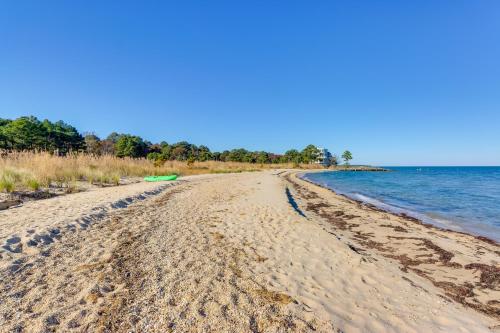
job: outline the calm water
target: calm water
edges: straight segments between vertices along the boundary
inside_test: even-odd
[[[399,213],[403,212],[433,224],[452,229],[471,232],[477,234],[487,236],[500,242],[500,167],[387,167],[395,172],[331,172],[306,174],[304,177],[318,184],[331,188],[337,192],[353,198],[374,204],[384,209]]]

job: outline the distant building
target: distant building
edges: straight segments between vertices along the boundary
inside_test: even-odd
[[[321,164],[325,166],[330,166],[331,161],[332,157],[332,154],[325,148],[318,147],[318,153],[317,158],[315,162],[317,164]]]

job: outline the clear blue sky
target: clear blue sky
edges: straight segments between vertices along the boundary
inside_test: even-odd
[[[186,140],[218,150],[239,147],[280,152],[292,147],[301,148],[310,143],[327,147],[338,155],[348,148],[354,155],[353,163],[367,163],[381,165],[500,165],[500,1],[134,1],[12,1],[0,1],[0,117],[14,118],[23,115],[66,121],[83,131],[93,131],[102,137],[113,131],[136,134],[154,142]]]

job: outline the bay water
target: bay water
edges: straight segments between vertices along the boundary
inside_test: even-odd
[[[420,219],[424,222],[446,228],[485,236],[500,242],[500,167],[384,167],[391,172],[368,172],[330,171],[318,173],[305,173],[303,177],[317,184],[331,189],[338,193],[360,201],[372,204],[380,208],[396,213],[404,213]]]

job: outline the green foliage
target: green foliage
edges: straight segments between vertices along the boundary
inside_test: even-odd
[[[190,156],[192,157],[189,157],[187,161],[187,165],[188,167],[192,167],[194,164],[196,160],[194,157],[195,156]]]
[[[146,156],[147,146],[143,139],[137,136],[127,135],[121,135],[117,141],[115,145],[115,155],[118,157],[132,157],[134,158],[142,157]]]
[[[118,141],[123,135],[124,134],[115,133],[117,132],[112,132],[111,135],[110,133],[106,139],[114,144],[116,144]]]
[[[112,184],[116,185],[116,186],[120,184],[120,182],[121,178],[119,174],[115,174],[111,175],[110,179]]]
[[[318,154],[318,148],[315,146],[311,144],[310,144],[303,149],[301,153],[301,162],[304,163],[312,163],[317,160]]]
[[[29,188],[35,191],[39,190],[41,186],[41,185],[36,179],[32,178],[29,178],[25,180],[25,185]]]
[[[352,155],[350,151],[346,150],[342,155],[342,159],[344,159],[346,165],[349,165],[349,160],[353,159],[352,158]]]
[[[42,125],[45,129],[46,133],[46,139],[45,150],[53,151],[57,151],[58,153],[65,154],[71,151],[77,151],[82,150],[85,146],[85,141],[83,137],[73,126],[69,125],[62,121],[60,121],[53,123],[47,120],[42,121]]]
[[[238,162],[252,162],[252,156],[250,152],[245,149],[241,148],[239,149],[234,149],[229,152],[225,160],[225,161]]]
[[[162,142],[161,144],[160,142],[161,150],[161,154],[163,159],[166,160],[170,160],[171,158],[171,152],[172,148],[168,143],[164,142]]]
[[[157,152],[149,152],[146,157],[149,160],[153,161],[157,161],[162,159],[162,154]]]
[[[4,169],[6,170],[2,170],[2,173],[0,177],[0,191],[13,192],[15,188],[15,184],[21,181],[22,179],[22,175],[18,172],[8,169]]]
[[[8,193],[13,192],[13,191],[15,187],[14,182],[11,180],[3,177],[1,178],[0,179],[0,192],[3,191],[10,192]]]
[[[258,152],[254,155],[256,155],[255,162],[260,164],[269,163],[270,161],[269,154],[263,151],[259,152]]]
[[[43,150],[52,153],[64,155],[71,151],[85,151],[90,154],[97,155],[114,155],[118,157],[129,157],[138,158],[145,157],[159,165],[169,160],[188,161],[210,161],[208,160],[265,164],[274,163],[291,163],[295,165],[312,163],[317,160],[319,152],[317,147],[311,144],[307,146],[301,151],[292,148],[281,155],[263,151],[250,151],[242,148],[213,153],[206,145],[197,146],[186,141],[170,144],[163,142],[156,144],[143,140],[141,137],[113,132],[106,139],[102,140],[96,135],[91,132],[83,136],[72,126],[62,121],[53,123],[47,120],[41,121],[34,117],[21,117],[14,120],[0,119],[0,149],[13,150]],[[331,164],[336,165],[338,158],[332,158]],[[342,155],[347,164],[352,158],[351,154],[347,159]]]
[[[4,149],[23,150],[46,149],[48,148],[47,131],[41,122],[35,117],[21,117],[2,126],[2,133],[5,143]]]
[[[11,121],[12,120],[1,118],[0,119],[0,127],[4,126],[10,123]]]
[[[286,151],[284,155],[284,160],[283,158],[282,162],[287,163],[293,163],[297,164],[301,162],[301,154],[298,150],[294,149],[292,149],[287,151]]]
[[[172,146],[170,150],[170,159],[174,160],[185,161],[190,157],[193,151],[193,145],[185,141],[181,141],[173,145]]]
[[[0,120],[0,149],[15,150],[42,150],[64,154],[70,151],[78,151],[83,149],[85,145],[83,138],[74,127],[60,121],[53,123],[47,120],[41,122],[35,117],[21,117],[11,121],[3,119]]]
[[[203,145],[200,145],[198,148],[198,153],[197,153],[199,162],[200,161],[207,161],[212,159],[212,153],[211,153],[209,148]]]
[[[0,118],[0,149],[7,149],[8,141],[7,142],[8,137],[6,133],[5,132],[5,128],[11,121],[11,120]]]

